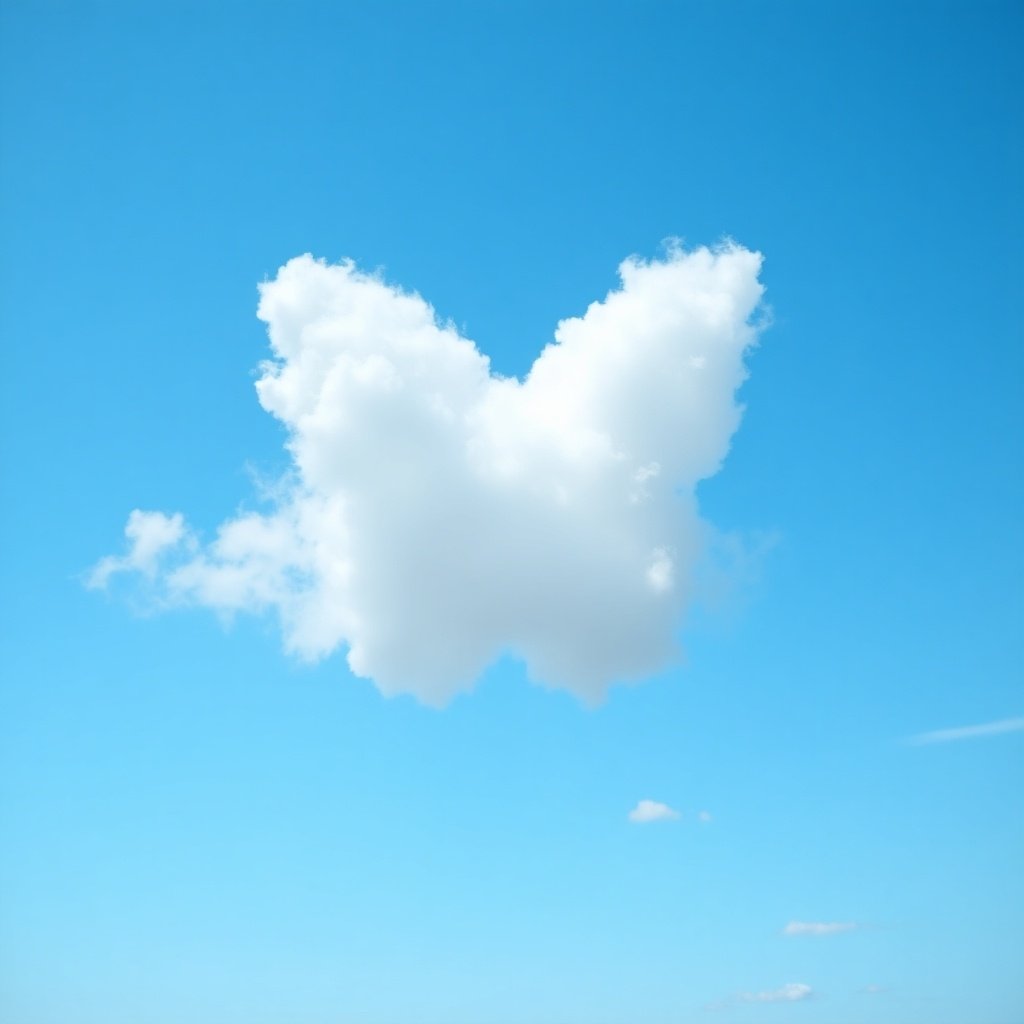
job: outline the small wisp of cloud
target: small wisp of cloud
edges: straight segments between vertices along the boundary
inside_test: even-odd
[[[923,733],[912,736],[907,741],[910,745],[919,746],[945,743],[987,737],[1015,732],[1024,731],[1024,717],[1016,717],[976,725],[948,728]]]
[[[791,921],[782,929],[782,934],[786,936],[813,936],[817,937],[828,936],[857,930],[859,926],[856,922],[815,922]]]
[[[734,1007],[736,1003],[755,1004],[790,1003],[812,999],[817,995],[810,985],[800,982],[789,982],[778,988],[758,991],[754,992],[748,991],[736,993],[729,997],[707,1004],[704,1009],[711,1011],[719,1011]]]
[[[746,1003],[768,1003],[797,1002],[812,998],[815,993],[809,984],[801,983],[796,983],[790,982],[777,989],[754,992],[748,992],[740,993],[737,997],[738,1001]]]
[[[809,999],[814,993],[814,989],[800,981],[791,981],[779,988],[773,988],[763,992],[741,992],[736,997],[741,1002],[799,1002],[805,999]]]
[[[660,821],[676,820],[680,818],[680,813],[664,803],[648,799],[641,799],[628,815],[628,821],[637,824],[645,824]]]
[[[130,513],[124,532],[129,548],[125,555],[104,557],[90,571],[83,582],[90,589],[104,589],[113,575],[124,572],[136,572],[151,578],[156,574],[165,553],[181,544],[186,538],[186,528],[182,514],[166,515],[159,512],[148,512],[136,509]]]

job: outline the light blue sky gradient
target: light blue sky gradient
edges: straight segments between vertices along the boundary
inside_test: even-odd
[[[0,7],[3,571],[0,1016],[14,1024],[736,1024],[763,1020],[845,1024],[1018,1024],[1024,1017],[1023,734],[1009,731],[916,745],[913,736],[1020,718],[1024,487],[1020,5],[871,3],[53,4],[14,1]],[[708,245],[728,236],[761,253],[774,323],[749,361],[745,417],[722,472],[699,487],[702,511],[722,529],[775,540],[745,581],[685,625],[686,664],[591,708],[528,683],[510,659],[442,711],[381,695],[335,656],[312,668],[286,657],[273,620],[239,618],[229,630],[201,610],[145,617],[80,585],[87,568],[118,546],[129,509],[183,510],[207,532],[254,495],[250,468],[271,477],[287,468],[280,428],[256,403],[252,372],[267,353],[255,286],[300,252],[379,268],[467,330],[503,374],[525,373],[559,321],[605,295],[628,253],[652,256],[668,236]],[[635,826],[626,815],[644,797],[678,808],[680,819]],[[859,924],[833,936],[782,936],[789,921]],[[781,1005],[739,998],[809,984],[815,998]]]

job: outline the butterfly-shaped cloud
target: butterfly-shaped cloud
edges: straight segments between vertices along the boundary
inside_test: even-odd
[[[163,602],[203,605],[226,613],[276,611],[288,649],[312,660],[346,648],[349,666],[387,693],[409,692],[438,705],[473,684],[488,664],[507,651],[524,660],[531,678],[596,701],[614,680],[635,680],[665,667],[676,654],[675,634],[707,532],[697,513],[694,485],[718,470],[741,415],[734,396],[745,376],[743,355],[756,340],[761,256],[731,244],[713,250],[670,248],[663,260],[628,259],[620,266],[621,286],[577,318],[563,320],[523,381],[493,375],[486,357],[451,325],[440,323],[427,302],[347,263],[332,266],[306,255],[291,260],[260,290],[259,317],[267,323],[272,354],[255,385],[262,407],[285,424],[293,466],[270,512],[242,514],[225,522],[205,545],[177,517],[135,510],[130,521],[128,552],[99,562],[91,582],[102,586],[116,572],[144,570]]]

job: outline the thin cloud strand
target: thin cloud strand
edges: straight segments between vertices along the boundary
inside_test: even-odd
[[[812,987],[803,983],[788,983],[777,989],[750,993],[742,993],[737,997],[740,1002],[751,1003],[772,1003],[801,1001],[812,997],[814,993]]]
[[[1020,731],[1024,731],[1024,717],[1017,717],[976,725],[943,729],[919,734],[910,738],[908,742],[918,746],[952,742],[987,737]]]
[[[791,921],[783,929],[783,934],[787,936],[815,936],[819,937],[849,932],[857,929],[858,925],[853,922],[811,922]]]

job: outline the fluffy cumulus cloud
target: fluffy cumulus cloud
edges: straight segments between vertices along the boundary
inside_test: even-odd
[[[858,925],[852,922],[814,922],[790,921],[783,929],[783,934],[787,936],[811,936],[820,937],[849,932],[857,929]]]
[[[470,686],[504,652],[523,659],[532,679],[597,701],[611,682],[638,679],[664,668],[677,654],[675,637],[711,529],[699,518],[694,487],[718,471],[741,417],[735,394],[745,376],[744,355],[757,339],[761,256],[733,244],[712,250],[671,248],[662,260],[627,259],[620,267],[621,285],[580,316],[562,321],[524,380],[495,375],[478,346],[438,319],[429,303],[347,263],[328,265],[307,255],[293,259],[260,288],[259,317],[267,324],[272,352],[256,383],[259,402],[286,427],[292,466],[271,509],[228,518],[205,543],[176,515],[135,511],[128,522],[128,553],[100,561],[90,581],[100,587],[118,572],[143,572],[161,603],[202,605],[226,614],[275,612],[288,650],[310,660],[344,649],[352,671],[388,694],[408,692],[437,705]]]
[[[634,823],[643,824],[659,821],[674,820],[680,817],[680,813],[664,803],[648,799],[641,799],[628,815],[628,820]]]

